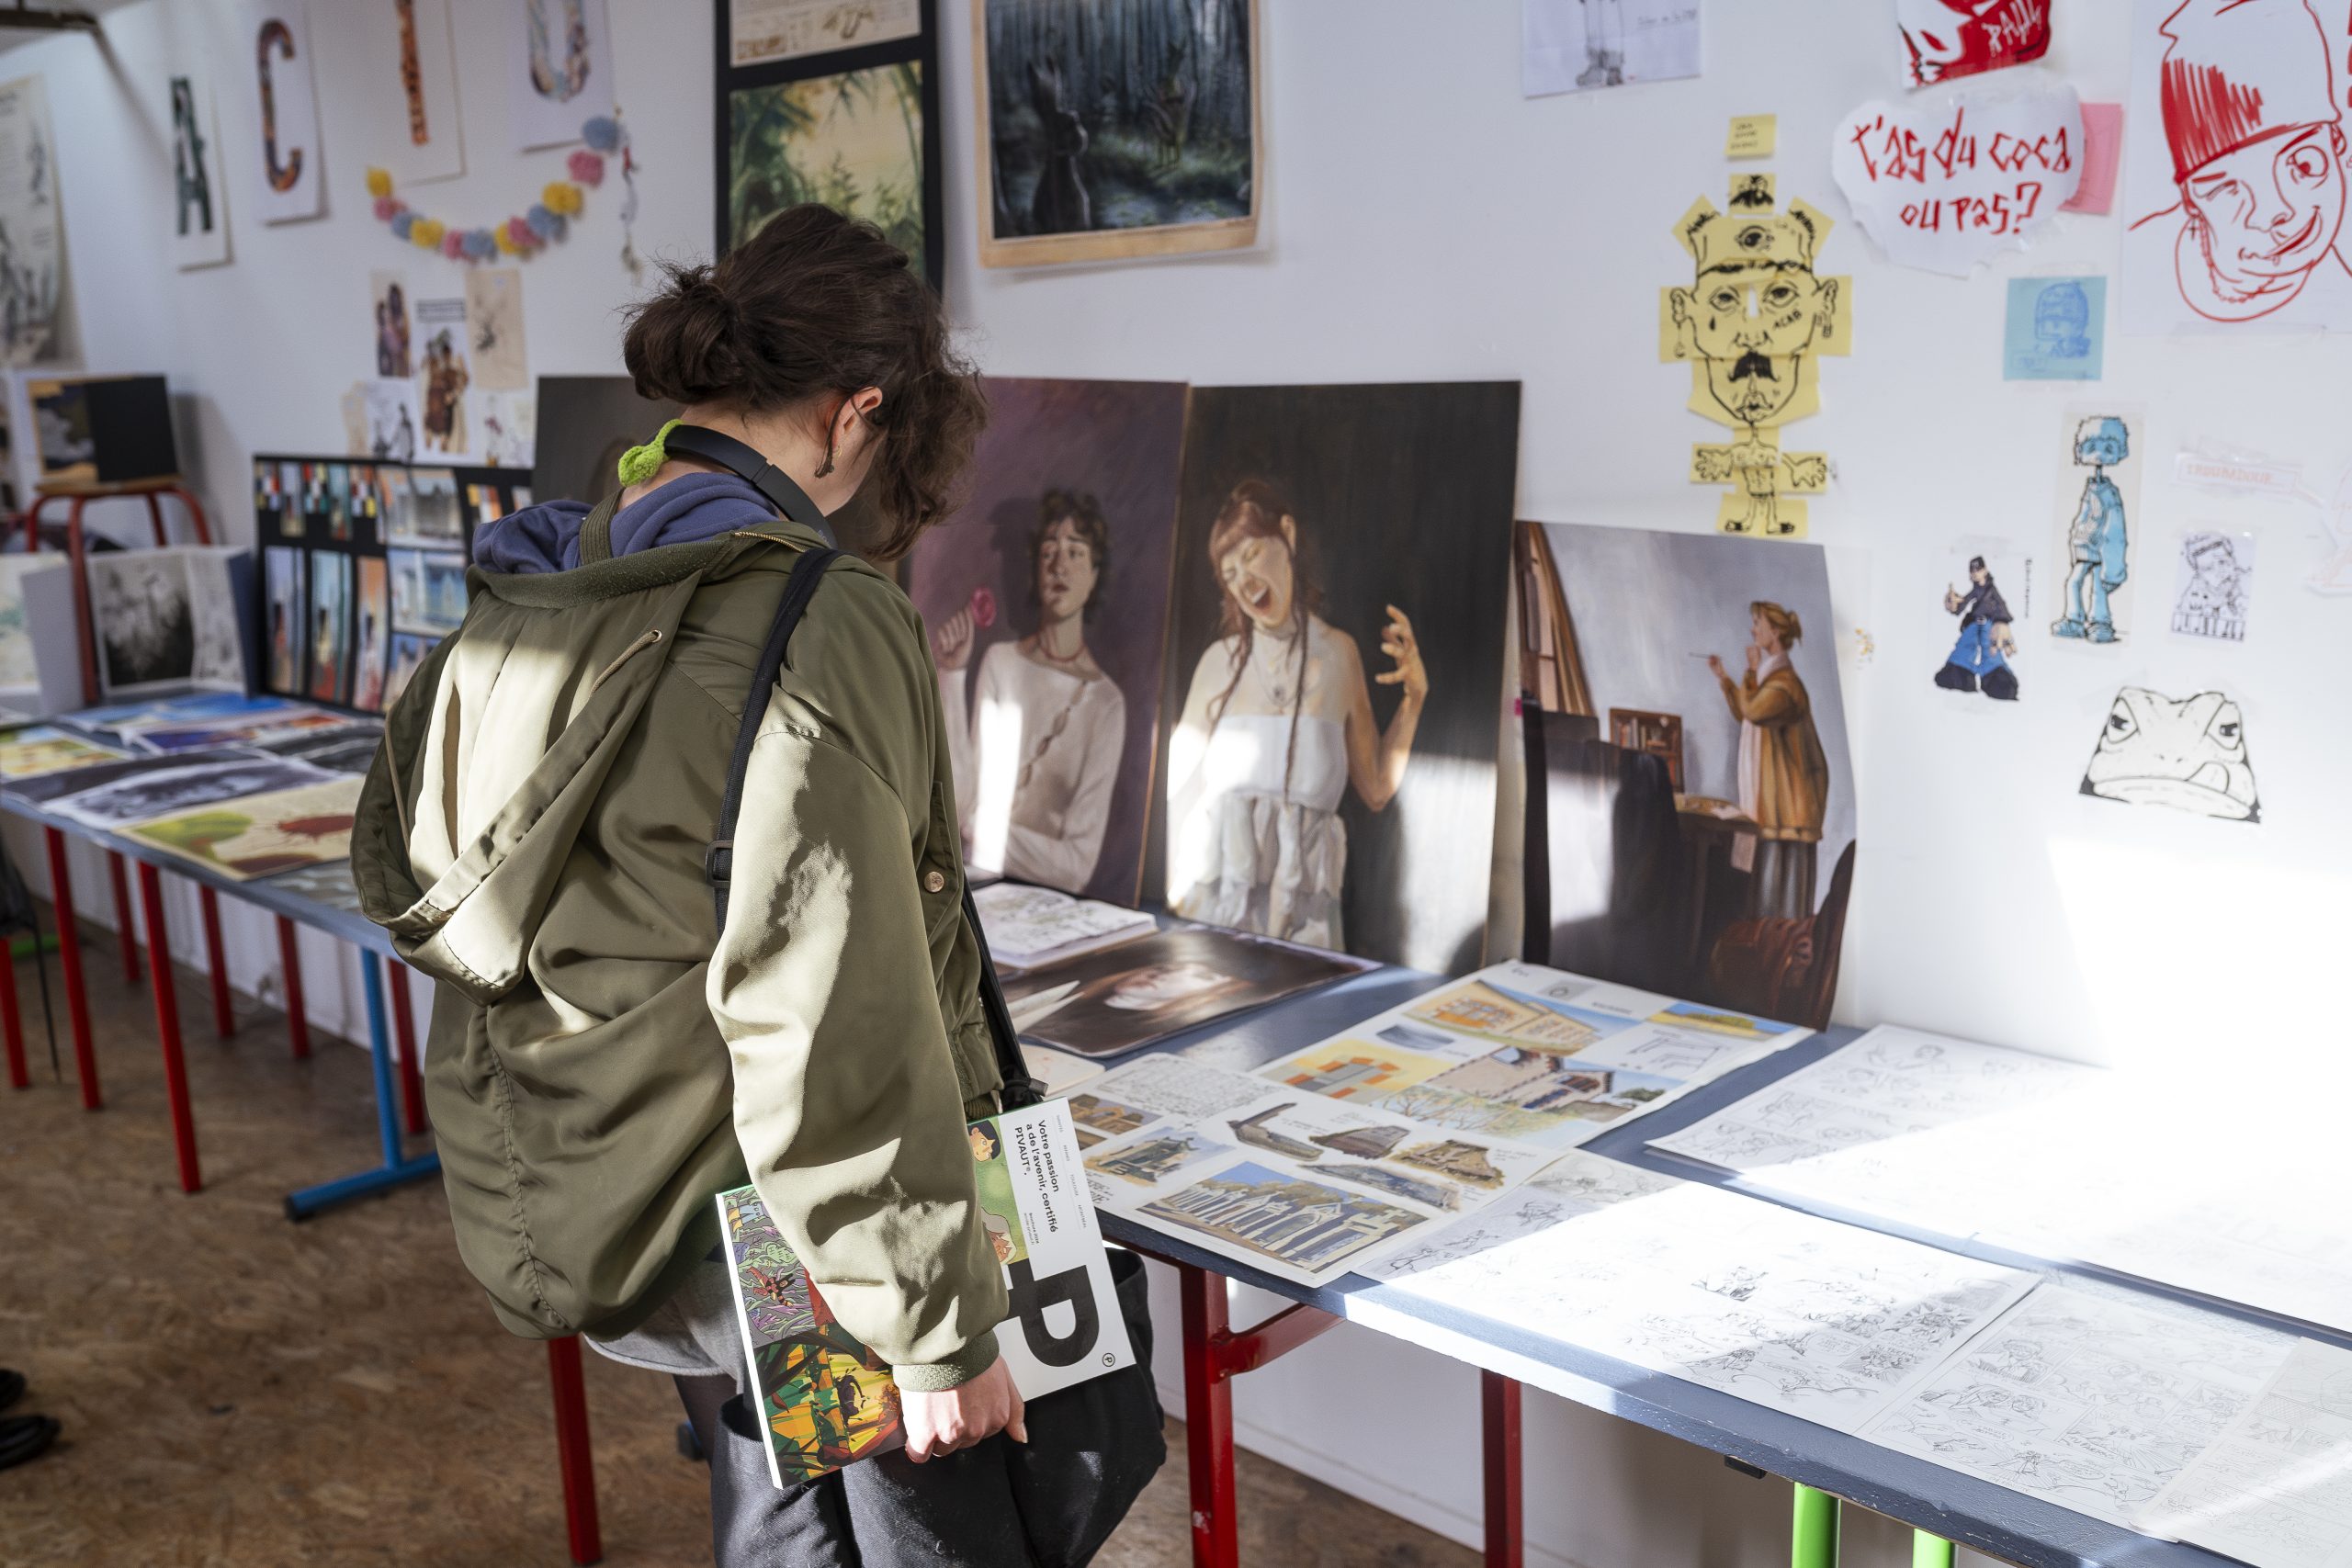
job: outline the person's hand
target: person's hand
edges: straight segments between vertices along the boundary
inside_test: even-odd
[[[969,606],[959,611],[933,632],[933,643],[935,661],[940,671],[946,671],[963,669],[968,660],[974,637],[974,615]]]
[[[1707,656],[1706,662],[1711,672],[1719,680],[1727,678],[1724,666],[1720,657],[1712,654]]]
[[[1753,674],[1758,670],[1762,658],[1761,649],[1751,642],[1745,649],[1746,668],[1748,673]]]
[[[900,1400],[908,1458],[917,1462],[974,1446],[1001,1430],[1016,1441],[1025,1443],[1024,1405],[1004,1361],[999,1359],[976,1378],[944,1392],[926,1393],[901,1390]]]
[[[1405,698],[1419,704],[1428,694],[1428,679],[1412,626],[1407,615],[1393,604],[1386,606],[1388,623],[1382,628],[1381,649],[1395,661],[1395,669],[1374,676],[1378,683],[1402,685]]]
[[[1954,588],[1948,586],[1944,600],[1944,609],[1947,614],[1957,614],[1963,600]]]

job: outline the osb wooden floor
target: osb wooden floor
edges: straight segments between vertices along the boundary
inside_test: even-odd
[[[357,1202],[298,1226],[281,1213],[286,1190],[368,1166],[378,1157],[367,1055],[319,1036],[310,1062],[292,1062],[281,1017],[239,998],[239,1032],[225,1045],[213,1039],[202,976],[181,969],[178,987],[206,1189],[193,1197],[177,1190],[149,990],[126,987],[110,936],[85,929],[105,1111],[80,1110],[61,999],[58,1031],[65,1081],[51,1082],[30,962],[17,964],[36,1083],[0,1099],[0,1363],[28,1371],[32,1388],[19,1409],[59,1416],[66,1435],[44,1459],[0,1473],[0,1565],[191,1568],[430,1564],[562,1565],[567,1562],[543,1349],[501,1332],[456,1258],[437,1179]],[[606,1562],[624,1568],[709,1563],[704,1472],[673,1450],[677,1408],[667,1379],[585,1356]],[[1453,1568],[1476,1555],[1278,1466],[1241,1456],[1243,1557],[1249,1563]],[[1171,1462],[1100,1561],[1110,1568],[1175,1568],[1190,1560],[1182,1427],[1170,1422]]]

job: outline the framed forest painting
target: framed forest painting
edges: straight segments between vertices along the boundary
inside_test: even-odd
[[[1259,98],[1258,0],[973,0],[978,143],[984,155],[976,158],[981,263],[988,266],[1015,266],[1232,249],[1255,243],[1262,184],[1263,123]]]
[[[788,207],[813,201],[874,223],[918,264],[936,288],[943,280],[937,68],[933,0],[895,0],[870,17],[871,6],[780,0],[718,0],[716,253],[724,254]]]

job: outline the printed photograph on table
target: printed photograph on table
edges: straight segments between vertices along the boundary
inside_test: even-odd
[[[355,775],[292,790],[224,802],[148,822],[128,830],[130,835],[168,852],[204,864],[238,881],[349,857],[349,839],[362,780]]]
[[[2245,333],[2344,329],[2352,325],[2352,276],[2345,249],[2347,70],[2352,70],[2352,17],[2340,7],[2301,0],[2133,0],[2130,21],[2131,87],[2125,112],[2120,286],[2125,331],[2156,336],[2182,329]]]
[[[883,43],[919,35],[923,29],[923,14],[919,0],[724,0],[729,65],[741,67]]]
[[[2146,688],[2128,685],[2120,690],[2103,725],[2080,784],[2081,794],[2128,804],[2161,806],[2193,815],[2256,824],[2261,819],[2256,779],[2249,760],[2243,716],[2238,703],[2220,690],[2177,699]]]
[[[230,55],[245,72],[245,91],[258,137],[248,158],[260,178],[254,188],[257,214],[266,224],[321,217],[324,202],[323,154],[314,90],[314,68],[306,7],[300,0],[250,0],[238,9],[237,46]]]
[[[966,863],[978,869],[1099,898],[1132,903],[1139,895],[1161,692],[1169,583],[1186,394],[1181,384],[989,379],[990,420],[971,467],[968,495],[957,514],[922,536],[907,561],[910,594],[931,632],[947,723]]]
[[[266,690],[295,695],[306,690],[306,672],[308,581],[307,552],[294,547],[270,547],[264,549]]]
[[[2178,550],[2171,626],[2175,634],[2229,642],[2245,642],[2250,619],[2252,584],[2256,561],[2256,538],[2251,533],[2197,528],[2184,535]]]
[[[175,73],[168,79],[175,198],[173,253],[175,265],[182,270],[221,265],[231,259],[225,184],[222,176],[217,112],[209,74]]]
[[[1932,679],[1937,688],[1964,695],[1973,694],[1998,702],[2016,702],[2021,694],[2016,625],[2031,621],[2032,561],[2004,541],[1973,541],[1953,551],[1947,560],[1940,603],[1953,642]]]
[[[1173,1179],[1204,1163],[1234,1153],[1231,1145],[1216,1143],[1197,1128],[1177,1125],[1163,1133],[1146,1133],[1115,1145],[1098,1147],[1085,1156],[1086,1168],[1135,1186],[1156,1190],[1168,1186]]]
[[[394,548],[386,555],[390,580],[391,625],[395,631],[426,634],[435,639],[455,630],[464,619],[467,604],[466,575],[468,558],[463,555]]]
[[[2133,531],[2142,525],[2139,508],[2144,429],[2143,412],[2134,406],[2082,406],[2067,411],[2061,426],[2066,462],[2059,482],[2059,616],[2048,626],[2053,638],[2107,646],[2123,640],[2132,630],[2132,597],[2131,579]]]
[[[1215,1019],[1266,1004],[1360,971],[1367,965],[1329,953],[1221,930],[1177,927],[1005,977],[1004,990],[1014,1024],[1023,1034],[1087,1056],[1114,1055]]]
[[[1257,243],[1264,152],[1260,88],[1257,0],[978,0],[972,8],[977,113],[975,172],[982,265],[1014,266],[1231,249]]]
[[[1855,851],[1856,798],[1825,558],[1817,546],[1582,525],[1525,524],[1520,528],[1520,668],[1528,703],[1527,921],[1553,965],[1717,1009],[1820,1027],[1835,997]]]
[[[1195,389],[1185,442],[1161,722],[1165,875],[1152,880],[1179,916],[1430,970],[1460,973],[1482,956],[1491,840],[1519,406],[1517,383]]]
[[[936,281],[941,238],[931,230],[937,204],[926,197],[936,179],[928,155],[925,62],[910,59],[833,74],[732,88],[728,95],[728,139],[725,149],[721,249],[730,249],[753,234],[777,212],[804,202],[817,202],[874,224]]]
[[[1521,91],[1525,97],[1585,91],[1700,75],[1702,59],[1701,0],[1521,0]]]
[[[306,630],[309,642],[307,695],[315,700],[340,704],[349,701],[351,677],[354,558],[336,552],[318,551],[311,553],[310,616]]]
[[[1895,11],[1902,43],[1906,86],[1917,88],[2041,59],[2050,46],[2052,0],[1895,0]]]
[[[38,726],[0,732],[0,776],[12,782],[120,761],[124,754],[53,727]]]
[[[1309,1281],[1334,1272],[1369,1248],[1384,1246],[1429,1220],[1425,1214],[1363,1192],[1347,1190],[1288,1169],[1276,1169],[1245,1159],[1178,1191],[1147,1203],[1139,1212],[1147,1220],[1198,1233],[1250,1258],[1272,1272]]]
[[[511,107],[511,130],[514,150],[525,152],[580,141],[582,124],[592,117],[612,115],[616,96],[606,0],[496,0],[498,26],[506,35],[506,97]]]

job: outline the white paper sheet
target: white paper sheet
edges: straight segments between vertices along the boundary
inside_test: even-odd
[[[2352,1351],[2308,1340],[2297,1343],[2256,1398],[2239,1411],[2215,1441],[2177,1476],[2160,1498],[2139,1516],[2139,1528],[2198,1544],[2262,1568],[2344,1568],[2352,1563]]]
[[[1668,79],[1693,77],[1702,73],[1701,0],[1522,0],[1522,92],[1525,97],[1586,91]]]
[[[2126,1528],[2251,1400],[2289,1349],[2289,1339],[2217,1319],[2177,1315],[2070,1288],[2045,1285],[1975,1339],[1906,1399],[1860,1430],[1869,1440]]]
[[[2081,177],[2082,118],[2075,89],[2054,79],[2022,71],[2007,73],[1998,84],[1937,100],[1928,96],[1894,103],[1872,99],[1849,113],[1832,138],[1832,173],[1863,228],[1895,264],[1962,277],[2051,217],[2075,194]]]

